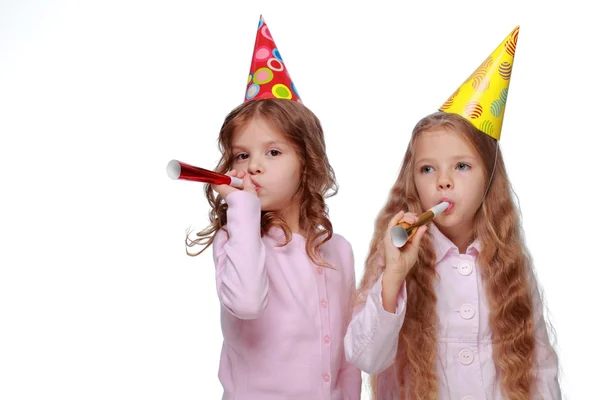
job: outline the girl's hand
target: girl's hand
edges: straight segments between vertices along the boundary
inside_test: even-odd
[[[250,174],[249,174],[244,171],[238,171],[234,169],[224,174],[226,175],[235,177],[239,178],[243,180],[243,188],[241,189],[250,193],[256,195],[255,187],[250,178]],[[225,199],[227,195],[235,191],[241,190],[229,185],[221,184],[223,185],[211,185],[212,189],[221,195],[221,197]]]
[[[411,240],[400,249],[393,245],[391,238],[391,229],[399,223],[404,222],[411,224],[416,223],[418,219],[417,215],[413,213],[407,213],[400,211],[389,222],[384,239],[385,259],[385,264],[384,277],[388,282],[390,281],[400,286],[409,272],[415,264],[417,260],[419,247],[421,240],[427,229],[426,225],[418,228],[416,233],[412,236]]]

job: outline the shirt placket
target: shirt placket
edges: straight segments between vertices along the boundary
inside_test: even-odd
[[[471,331],[462,349],[458,349],[458,354],[455,355],[460,363],[461,374],[468,381],[469,376],[472,382],[475,377],[481,377],[481,367],[478,349],[479,325],[479,317],[478,313],[479,307],[479,292],[477,276],[477,272],[475,268],[475,261],[472,256],[460,254],[457,267],[458,279],[468,280],[468,294],[465,298],[465,302],[461,305],[458,311],[460,318],[469,322],[471,326]],[[476,385],[470,385],[469,393],[465,393],[461,400],[470,400],[485,399],[482,382],[477,391]]]
[[[321,328],[321,376],[322,383],[325,396],[324,398],[329,399],[331,394],[331,382],[333,378],[331,375],[331,340],[330,317],[330,306],[327,294],[326,277],[327,272],[325,268],[320,266],[316,266],[317,282],[317,287],[318,291]]]

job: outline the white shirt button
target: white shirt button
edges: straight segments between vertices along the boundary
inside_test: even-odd
[[[327,308],[328,303],[327,302],[324,298],[321,302],[321,306],[324,308]]]
[[[460,262],[458,266],[458,271],[460,275],[467,276],[471,274],[473,270],[473,266],[470,263],[466,262]]]
[[[461,364],[465,365],[469,365],[473,362],[474,358],[474,356],[473,352],[469,349],[463,349],[459,354],[459,360]]]
[[[463,319],[472,319],[475,314],[475,310],[473,305],[469,304],[463,304],[460,309],[460,314]]]
[[[323,275],[324,271],[324,268],[323,267],[319,267],[317,268],[317,272],[319,275]]]
[[[331,340],[329,335],[326,335],[324,338],[324,342],[327,344],[329,344]]]
[[[331,376],[330,378],[330,374],[327,373],[323,375],[323,380],[326,382],[330,382]]]

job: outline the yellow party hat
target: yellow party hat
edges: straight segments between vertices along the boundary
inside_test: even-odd
[[[440,108],[440,111],[458,114],[466,118],[474,126],[483,132],[496,139],[500,139],[503,120],[519,30],[518,25],[483,63],[465,81]]]

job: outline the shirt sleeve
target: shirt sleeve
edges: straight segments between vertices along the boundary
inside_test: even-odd
[[[348,400],[360,400],[361,396],[362,377],[360,369],[350,363],[346,359],[345,354],[342,354],[338,381],[342,389],[343,399]],[[353,295],[356,291],[356,283],[353,251],[349,242],[348,245],[348,256],[343,258],[349,260],[348,265],[344,267],[350,270],[348,274],[350,277],[348,286],[349,296],[352,300]],[[349,303],[347,313],[348,317],[352,317],[351,306]],[[346,329],[348,325],[350,318],[347,318],[346,323]]]
[[[362,370],[370,374],[376,374],[390,367],[394,362],[398,348],[399,333],[404,320],[406,309],[406,284],[402,283],[395,313],[389,313],[383,308],[382,295],[382,274],[378,279],[369,292],[365,303],[357,307],[355,311],[344,340],[346,356],[348,361]]]
[[[226,199],[228,205],[226,231],[222,229],[217,232],[213,245],[213,256],[216,268],[216,278],[217,294],[222,305],[233,315],[241,319],[254,319],[259,317],[267,306],[269,284],[266,271],[265,258],[265,249],[260,233],[260,221],[261,217],[260,200],[252,194],[242,191],[237,191],[229,194]]]

